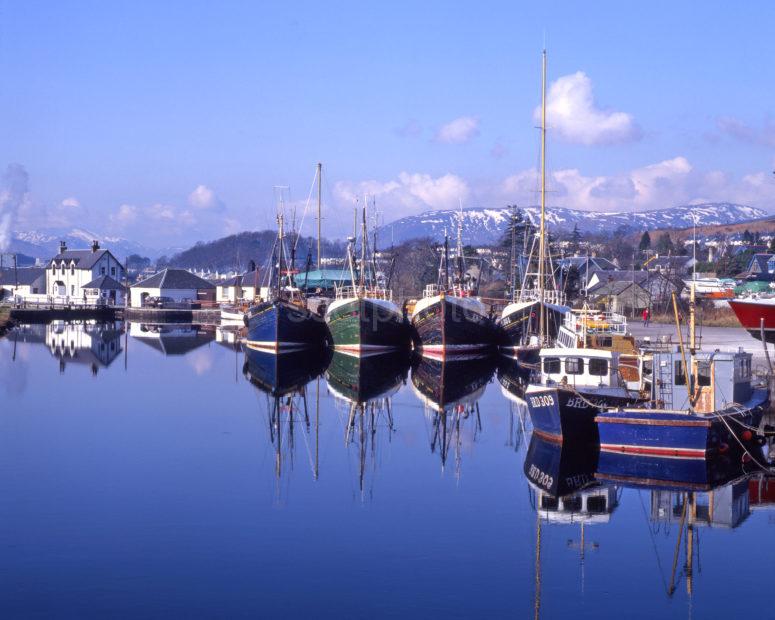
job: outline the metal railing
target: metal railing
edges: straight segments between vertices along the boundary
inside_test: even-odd
[[[625,316],[621,314],[613,312],[599,312],[588,310],[575,310],[570,312],[566,313],[564,320],[564,326],[575,333],[580,333],[584,331],[590,334],[601,334],[624,335],[627,331],[627,320]]]
[[[358,286],[347,285],[343,286],[335,286],[335,299],[345,299],[357,297],[365,297],[389,301],[393,301],[393,295],[391,290],[383,287],[375,286],[366,286],[362,287]]]
[[[543,299],[544,303],[556,305],[566,305],[566,296],[564,292],[551,289],[545,289],[543,292]],[[514,299],[521,302],[541,301],[541,291],[538,289],[519,289],[515,291]]]

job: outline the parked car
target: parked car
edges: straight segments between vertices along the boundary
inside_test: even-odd
[[[163,308],[167,304],[171,304],[175,303],[174,299],[170,297],[164,296],[159,296],[157,297],[150,297],[146,298],[144,305],[145,307],[156,308]]]

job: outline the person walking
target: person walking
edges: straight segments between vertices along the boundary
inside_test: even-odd
[[[643,325],[644,327],[648,327],[649,322],[650,318],[650,312],[648,308],[644,308],[642,315],[643,321]]]

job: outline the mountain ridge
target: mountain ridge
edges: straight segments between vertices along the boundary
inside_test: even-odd
[[[546,207],[546,221],[550,230],[556,232],[570,232],[576,224],[581,233],[607,231],[611,233],[619,229],[626,234],[647,230],[688,228],[692,226],[694,213],[698,218],[698,224],[705,225],[737,224],[741,222],[763,218],[770,215],[764,210],[744,205],[724,202],[686,205],[656,210],[604,212],[575,210],[563,207]],[[406,217],[384,225],[378,229],[379,238],[397,243],[420,237],[429,237],[439,242],[443,241],[445,229],[449,235],[454,236],[458,226],[459,210],[437,210]],[[510,207],[494,208],[469,208],[463,210],[463,242],[477,245],[489,245],[498,243],[507,228],[510,216]],[[540,206],[523,207],[521,211],[537,224],[540,216]]]

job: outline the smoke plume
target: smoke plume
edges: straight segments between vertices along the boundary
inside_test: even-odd
[[[27,197],[29,177],[24,167],[19,164],[9,164],[0,183],[0,251],[6,251],[10,244],[13,225],[15,221],[20,207]]]

